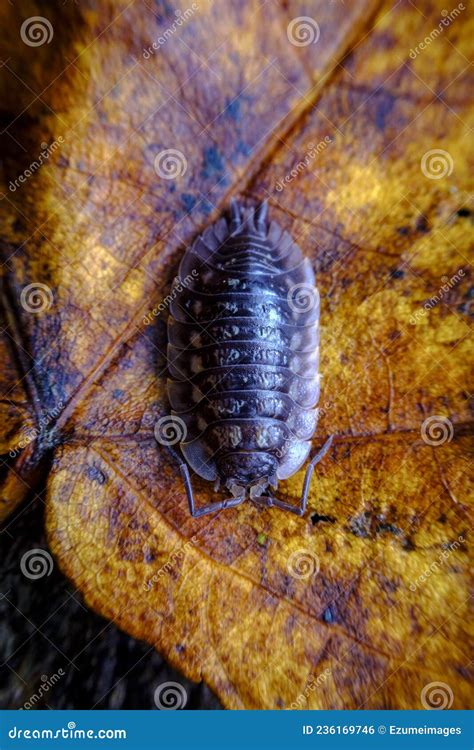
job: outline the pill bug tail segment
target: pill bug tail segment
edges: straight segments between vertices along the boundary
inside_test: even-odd
[[[279,480],[287,479],[301,468],[309,455],[317,420],[316,406],[319,396],[319,301],[312,266],[287,231],[274,221],[269,221],[267,202],[251,207],[232,200],[229,218],[223,217],[205,230],[185,252],[170,297],[168,328],[168,395],[173,415],[181,426],[180,450],[185,460],[180,465],[192,515],[198,515],[240,504],[245,498],[295,512],[305,506],[310,479],[305,483],[300,507],[296,509],[268,495],[269,487],[276,489]],[[189,468],[206,480],[217,481],[229,497],[199,509],[195,509]],[[310,477],[316,460],[307,467]]]

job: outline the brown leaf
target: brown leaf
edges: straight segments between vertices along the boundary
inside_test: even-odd
[[[48,474],[47,525],[51,547],[62,568],[93,607],[133,635],[154,645],[192,680],[204,679],[229,708],[422,708],[433,682],[440,682],[453,709],[468,707],[467,605],[468,478],[471,425],[467,396],[471,348],[468,336],[470,188],[468,55],[473,23],[466,12],[444,24],[441,3],[331,4],[231,2],[192,4],[178,20],[166,3],[106,2],[48,9],[26,1],[1,10],[11,34],[0,78],[7,138],[2,232],[5,303],[2,355],[5,478],[1,508],[5,516]],[[184,247],[227,208],[231,195],[253,202],[269,197],[271,215],[291,233],[316,267],[322,300],[322,412],[315,447],[331,432],[337,435],[332,452],[319,467],[304,519],[248,505],[192,520],[176,465],[154,439],[153,427],[165,412],[166,331],[164,315],[152,312],[167,295]],[[26,19],[47,13],[54,36],[37,47],[24,42]],[[163,150],[179,150],[177,179],[163,178]],[[300,47],[294,20],[303,15],[313,42]],[[298,497],[301,472],[283,488],[289,499]],[[212,485],[200,482],[198,497],[211,501]],[[422,50],[417,47],[435,27],[442,30]]]

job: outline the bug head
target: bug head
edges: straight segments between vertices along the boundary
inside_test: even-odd
[[[260,452],[234,452],[219,458],[216,465],[221,483],[235,496],[245,495],[248,490],[250,498],[257,497],[264,492],[268,485],[274,483],[278,466],[278,461],[273,455]]]

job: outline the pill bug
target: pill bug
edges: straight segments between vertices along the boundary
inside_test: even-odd
[[[171,291],[168,324],[168,396],[183,458],[171,449],[179,463],[186,490],[191,514],[197,516],[240,504],[247,498],[258,504],[273,506],[302,515],[305,510],[310,480],[314,467],[331,446],[331,437],[308,465],[298,507],[280,500],[269,490],[299,470],[308,457],[317,421],[317,403],[319,395],[319,298],[311,265],[286,231],[273,221],[267,221],[267,204],[246,208],[233,200],[230,219],[222,218],[211,226],[186,250]],[[215,491],[223,489],[228,497],[200,508],[196,507],[188,466],[201,478],[215,482]]]

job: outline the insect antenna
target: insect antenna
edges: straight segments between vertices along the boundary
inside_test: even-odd
[[[257,209],[255,217],[255,223],[257,232],[262,235],[266,235],[266,223],[268,211],[268,201],[264,200]]]
[[[231,201],[231,222],[230,231],[231,233],[236,232],[239,228],[241,224],[241,219],[240,208],[237,200],[233,198]]]

